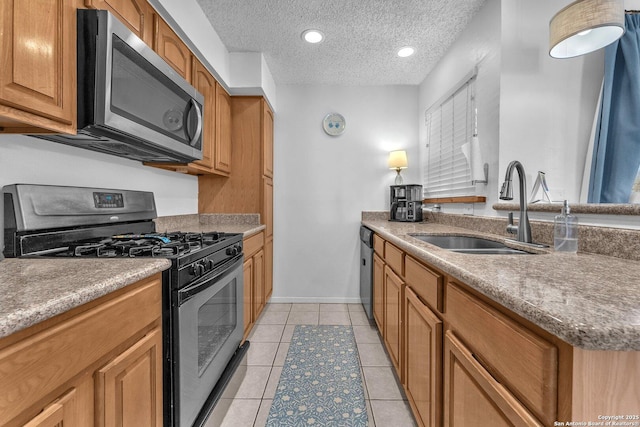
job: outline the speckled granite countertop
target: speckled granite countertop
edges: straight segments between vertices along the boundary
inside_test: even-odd
[[[406,252],[436,267],[572,345],[588,350],[640,350],[640,262],[598,255],[555,253],[551,250],[535,255],[474,255],[451,252],[426,243],[412,237],[408,233],[476,235],[502,241],[500,236],[479,233],[467,229],[439,224],[419,223],[403,223],[365,219],[364,224]]]
[[[118,259],[43,259],[5,259],[0,262],[0,338],[4,337],[98,298],[170,267],[170,260],[154,258]],[[243,233],[245,238],[257,233],[264,229],[258,214],[194,214],[162,217],[156,219],[156,231],[161,232],[170,231],[201,232],[216,231],[234,233]]]
[[[233,233],[243,233],[244,239],[265,229],[265,225],[260,225],[260,218],[259,214],[192,214],[190,215],[183,215],[159,217],[153,221],[156,223],[156,230],[160,232],[175,231],[204,232],[209,232],[213,231]]]
[[[12,259],[0,261],[0,338],[4,337],[98,298],[170,267],[170,260],[154,258],[114,259]]]

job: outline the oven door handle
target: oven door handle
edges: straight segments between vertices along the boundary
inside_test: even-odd
[[[232,272],[235,270],[235,263],[242,263],[243,258],[243,254],[239,254],[233,258],[206,274],[206,276],[201,277],[198,281],[182,289],[178,290],[178,306],[180,306],[197,294],[217,284],[222,277]]]

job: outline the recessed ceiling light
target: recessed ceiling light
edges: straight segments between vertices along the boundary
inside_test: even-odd
[[[414,54],[415,53],[415,49],[413,47],[407,46],[408,47],[404,47],[398,50],[397,55],[400,57],[408,57]]]
[[[309,30],[305,30],[302,34],[302,37],[306,42],[314,44],[319,43],[324,40],[324,34],[318,30],[308,29]]]

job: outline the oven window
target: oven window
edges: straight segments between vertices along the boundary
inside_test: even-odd
[[[201,306],[198,311],[198,367],[199,374],[200,376],[214,358],[236,327],[237,321],[237,309],[236,280],[234,279]]]

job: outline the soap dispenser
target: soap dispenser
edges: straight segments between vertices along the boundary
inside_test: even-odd
[[[561,252],[565,252],[576,253],[578,249],[578,218],[575,216],[570,214],[570,209],[567,201],[565,199],[561,214],[555,217],[554,228],[554,250]]]

